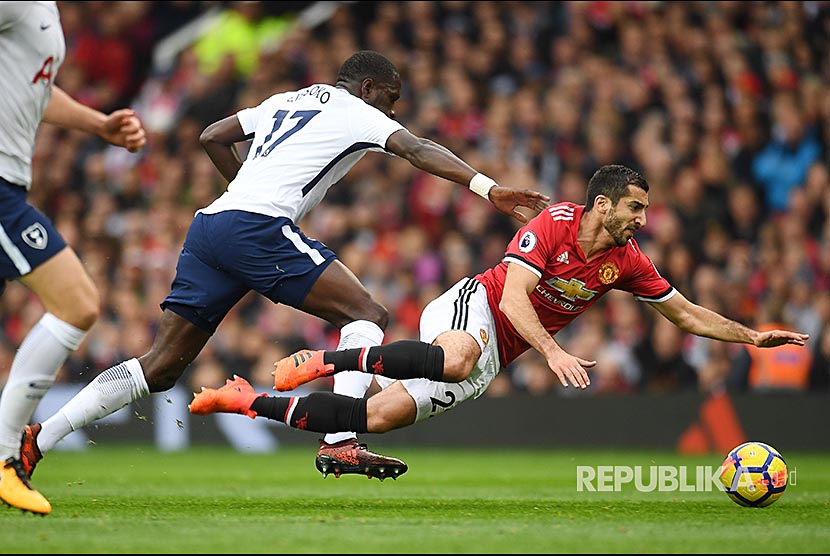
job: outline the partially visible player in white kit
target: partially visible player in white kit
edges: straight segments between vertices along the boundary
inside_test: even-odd
[[[497,186],[494,181],[477,172],[443,146],[413,135],[394,119],[393,105],[400,96],[401,80],[391,61],[374,51],[360,51],[341,65],[336,85],[316,84],[301,90],[276,94],[259,104],[210,125],[201,136],[202,144],[219,171],[230,182],[226,192],[209,206],[197,211],[179,258],[171,292],[161,304],[163,310],[151,351],[105,370],[51,418],[28,428],[25,458],[30,468],[65,435],[144,397],[171,388],[207,342],[230,309],[252,289],[274,302],[286,304],[328,321],[342,330],[338,349],[381,345],[389,314],[323,243],[305,236],[296,224],[321,201],[328,190],[369,151],[388,152],[404,158],[417,168],[472,188],[503,212],[525,222],[519,206],[541,211],[550,199],[540,193]],[[396,476],[407,470],[403,461],[374,454],[357,441],[352,431],[326,437],[317,456],[343,458],[344,472],[380,477]],[[336,392],[362,398],[372,378],[360,373],[349,373],[334,386]],[[234,147],[235,143],[253,138],[246,160],[241,162]]]
[[[78,103],[53,83],[65,55],[65,42],[56,2],[0,2],[0,292],[7,280],[19,280],[37,296],[45,312],[24,339],[16,355],[0,399],[0,500],[13,507],[41,514],[52,511],[48,500],[32,488],[21,458],[21,437],[39,402],[53,383],[69,352],[77,348],[99,314],[99,293],[75,253],[64,241],[48,217],[26,201],[32,180],[32,160],[37,132],[41,121],[98,135],[109,142],[135,152],[144,145],[146,138],[141,123],[132,110],[122,109],[107,115]]]

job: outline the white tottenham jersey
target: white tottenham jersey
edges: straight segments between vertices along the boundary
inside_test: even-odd
[[[0,5],[0,176],[13,183],[29,188],[31,184],[31,164],[37,131],[44,111],[51,97],[51,88],[57,72],[65,56],[65,43],[56,2],[24,2],[2,1]]]
[[[237,115],[243,131],[254,136],[247,158],[224,194],[207,207],[197,212],[214,213],[230,210],[241,210],[276,217],[286,217],[297,223],[323,199],[328,189],[348,172],[368,151],[385,152],[386,141],[391,134],[403,128],[401,124],[347,91],[326,84],[317,84],[297,91],[275,94],[256,107],[241,110]]]

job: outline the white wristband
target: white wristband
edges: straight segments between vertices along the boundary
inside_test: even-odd
[[[481,173],[477,173],[470,181],[469,187],[472,191],[486,199],[490,200],[488,195],[491,188],[497,185],[496,181]]]

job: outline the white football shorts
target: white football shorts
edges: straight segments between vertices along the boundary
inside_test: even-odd
[[[471,278],[463,278],[443,294],[428,304],[422,313],[420,321],[420,340],[431,344],[441,333],[453,330],[465,330],[479,343],[482,353],[470,375],[465,381],[457,383],[437,382],[422,378],[400,380],[417,405],[417,423],[452,409],[465,400],[481,396],[500,371],[500,366],[494,319],[487,300],[487,295],[484,285]],[[394,379],[376,375],[375,379],[381,387],[385,388],[394,383]]]

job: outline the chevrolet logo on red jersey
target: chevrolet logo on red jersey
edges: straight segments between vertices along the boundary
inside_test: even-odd
[[[561,293],[564,298],[571,301],[582,300],[590,300],[599,292],[585,288],[585,282],[572,278],[567,281],[559,277],[555,277],[545,282],[551,287]]]

